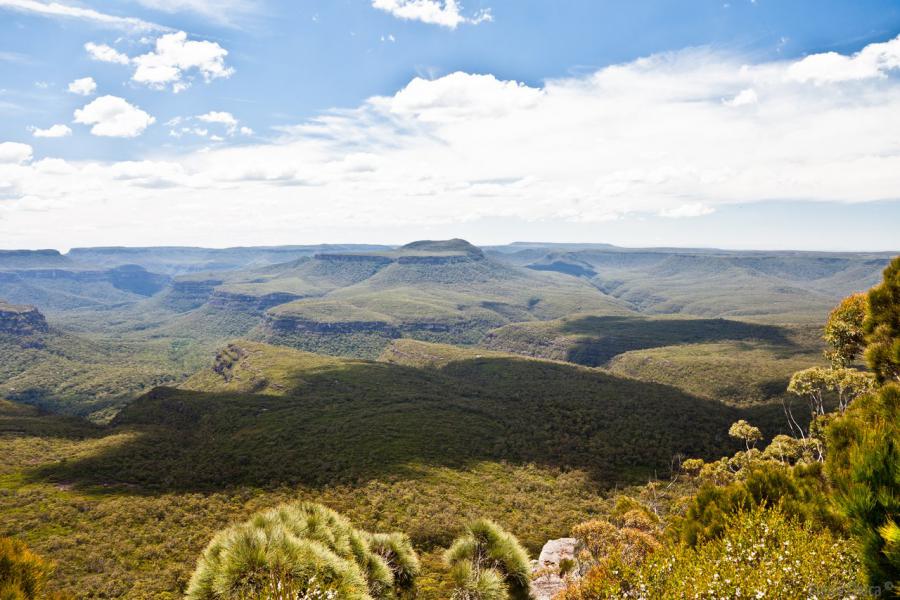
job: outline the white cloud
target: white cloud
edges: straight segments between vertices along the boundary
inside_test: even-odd
[[[80,78],[73,81],[68,85],[68,91],[75,94],[86,96],[92,95],[96,91],[97,85],[92,77],[86,77],[84,78]]]
[[[68,136],[72,134],[72,130],[67,125],[61,124],[56,124],[46,129],[34,128],[31,129],[33,136],[39,138],[59,138]]]
[[[0,145],[0,164],[19,164],[27,162],[31,160],[33,151],[31,146],[26,144],[14,142],[2,142]]]
[[[372,0],[372,7],[387,12],[400,19],[419,21],[428,24],[433,24],[453,29],[462,24],[476,24],[492,21],[491,9],[484,9],[469,17],[464,16],[461,12],[461,6],[457,0]]]
[[[0,239],[38,246],[48,230],[63,232],[58,244],[115,243],[127,236],[128,243],[283,243],[320,236],[326,230],[332,239],[402,228],[445,227],[486,218],[515,218],[538,223],[566,222],[593,223],[633,216],[692,218],[731,204],[773,200],[859,202],[898,198],[900,187],[900,77],[837,80],[828,85],[791,78],[799,61],[747,62],[743,57],[706,50],[692,50],[649,57],[533,87],[487,75],[456,73],[435,80],[415,79],[392,95],[372,98],[353,108],[329,111],[318,118],[280,130],[278,139],[242,144],[213,144],[192,153],[179,148],[168,159],[158,147],[151,163],[75,162],[69,172],[55,163],[54,173],[40,172],[21,150],[0,172],[6,198],[0,205]],[[170,128],[207,128],[207,141],[228,125],[191,118],[174,121]],[[217,227],[200,239],[196,224],[207,219],[215,213]],[[29,201],[51,208],[38,214],[24,209]],[[749,106],[750,89],[757,99],[751,110],[737,109],[728,103]],[[254,212],[247,213],[247,198],[254,198]]]
[[[801,82],[813,82],[819,84],[868,79],[885,77],[888,71],[900,69],[900,36],[887,42],[871,44],[855,54],[848,56],[833,52],[829,52],[811,55],[791,65],[787,73],[789,78]]]
[[[247,136],[251,136],[255,133],[253,129],[249,127],[245,126],[241,126],[239,132],[240,130],[241,135]]]
[[[238,121],[231,113],[222,111],[212,111],[205,114],[197,116],[197,119],[203,122],[208,123],[221,124],[225,126],[229,133],[233,134],[238,124]]]
[[[234,73],[234,69],[226,65],[225,61],[228,51],[215,42],[205,41],[189,41],[184,31],[164,35],[157,39],[154,51],[136,57],[132,60],[136,67],[132,80],[160,90],[171,84],[173,91],[179,92],[189,86],[194,73],[199,73],[206,82],[219,78],[228,78]]]
[[[155,122],[155,118],[137,107],[118,97],[107,95],[96,99],[74,113],[74,122],[92,126],[91,131],[92,135],[111,137],[137,137],[150,125]]]
[[[56,2],[43,2],[36,0],[0,0],[0,9],[4,8],[53,18],[54,17],[69,18],[88,21],[98,24],[123,29],[138,31],[168,30],[168,28],[133,17],[122,17],[99,12],[92,9]]]
[[[96,44],[92,42],[88,42],[83,46],[93,60],[123,65],[127,65],[131,62],[128,56],[105,44]]]
[[[756,105],[759,101],[758,96],[754,89],[748,88],[741,91],[730,100],[725,102],[730,106],[737,107],[749,105]]]

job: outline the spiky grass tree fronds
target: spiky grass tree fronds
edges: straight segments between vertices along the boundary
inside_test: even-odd
[[[386,560],[371,549],[368,536],[365,532],[355,531],[351,534],[350,543],[354,559],[363,570],[369,584],[369,591],[373,598],[387,600],[394,597],[394,575]]]
[[[349,600],[371,600],[364,575],[356,563],[341,557],[317,541],[297,537],[284,528],[261,529],[247,523],[220,532],[209,545],[201,557],[189,585],[186,597],[190,600],[293,600],[297,598],[345,598]]]
[[[339,513],[318,504],[302,502],[282,505],[253,515],[246,523],[229,528],[216,535],[201,556],[190,583],[187,596],[188,600],[244,600],[249,598],[267,600],[326,599],[359,600],[388,600],[395,597],[395,575],[389,559],[396,559],[405,584],[411,586],[418,569],[418,562],[407,538],[387,536],[385,542],[379,541],[378,552],[373,547],[373,539],[382,539],[356,529]]]
[[[412,589],[421,569],[418,557],[408,536],[404,534],[395,532],[388,534],[368,534],[368,540],[371,551],[380,556],[388,566],[393,574],[395,590],[399,591]]]
[[[507,597],[513,600],[526,600],[532,598],[530,583],[530,561],[527,553],[515,537],[494,522],[487,519],[479,519],[468,526],[465,533],[456,539],[445,555],[445,561],[452,569],[461,569],[459,576],[464,573],[465,568],[457,565],[468,563],[471,567],[470,574],[476,580],[481,578],[483,573],[492,570],[500,574],[507,589]]]
[[[504,575],[494,569],[489,569],[478,568],[470,562],[461,562],[454,565],[451,569],[450,576],[454,586],[452,600],[508,600],[509,596],[508,587],[504,580]]]

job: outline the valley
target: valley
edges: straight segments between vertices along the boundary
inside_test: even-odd
[[[513,530],[532,553],[588,518],[610,514],[617,493],[645,494],[648,482],[668,479],[688,457],[711,461],[743,448],[727,431],[742,418],[758,426],[767,440],[790,432],[782,408],[791,374],[810,365],[825,365],[820,325],[843,295],[870,287],[890,260],[887,254],[752,253],[525,244],[480,249],[462,240],[416,242],[399,247],[338,246],[212,250],[181,248],[105,249],[0,253],[0,371],[0,494],[1,536],[14,536],[57,563],[56,589],[84,597],[180,598],[187,586],[194,560],[214,531],[278,502],[307,498],[330,506],[371,529],[406,531],[427,568],[419,584],[420,598],[447,598],[450,582],[440,554],[464,522],[489,516]],[[682,494],[683,482],[661,495]]]

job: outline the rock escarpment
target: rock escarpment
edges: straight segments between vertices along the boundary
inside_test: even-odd
[[[12,305],[0,299],[0,333],[18,336],[25,336],[50,331],[43,314],[34,307],[26,305]]]

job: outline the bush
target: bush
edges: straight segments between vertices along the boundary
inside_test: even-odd
[[[801,523],[778,510],[759,508],[729,516],[725,521],[720,537],[694,548],[683,545],[673,546],[672,551],[652,554],[633,581],[623,583],[620,589],[628,592],[625,597],[638,597],[631,592],[641,591],[640,597],[657,598],[716,598],[757,597],[788,599],[846,597],[859,592],[858,565],[851,543],[836,536],[828,530],[815,528],[811,523]]]
[[[412,588],[419,561],[405,536],[378,538],[379,544],[372,544],[376,536],[354,529],[346,518],[327,508],[314,503],[294,503],[257,513],[245,523],[228,528],[215,536],[201,556],[188,588],[188,600],[227,600],[251,597],[269,600],[336,598],[351,600],[388,599],[396,596],[394,572],[386,557],[398,557],[396,570],[402,574],[401,589]]]
[[[900,583],[900,533],[896,520],[900,512],[900,397],[900,385],[890,383],[873,396],[865,398],[845,416],[835,421],[828,429],[829,444],[833,449],[828,458],[828,473],[836,483],[838,504],[850,522],[850,529],[860,548],[862,560],[870,585],[880,586],[887,582]]]
[[[528,555],[514,535],[505,531],[498,524],[486,519],[479,519],[468,526],[464,534],[457,538],[445,554],[445,562],[451,569],[451,575],[455,585],[454,598],[461,600],[524,600],[531,598],[530,581],[531,567]]]
[[[757,463],[749,467],[745,478],[725,486],[707,484],[702,487],[690,503],[685,515],[673,523],[673,532],[680,541],[690,546],[719,537],[723,532],[732,515],[759,507],[779,508],[784,513],[803,522],[808,522],[817,527],[824,527],[837,531],[842,530],[844,523],[829,504],[827,483],[820,463],[804,464],[789,467],[771,463]]]
[[[49,575],[52,571],[52,565],[36,554],[30,551],[25,544],[12,538],[0,537],[0,600],[32,600],[44,597],[44,592]]]

